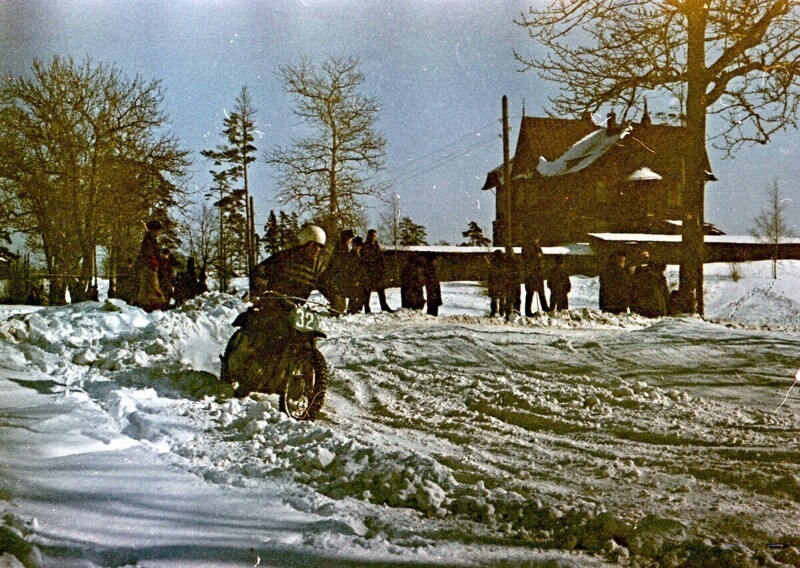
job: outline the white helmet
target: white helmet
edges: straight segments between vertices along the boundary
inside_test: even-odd
[[[300,231],[298,235],[299,244],[304,245],[311,241],[315,242],[323,246],[326,244],[326,235],[323,229],[315,225],[305,225]]]

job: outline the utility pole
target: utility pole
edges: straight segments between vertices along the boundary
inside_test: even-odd
[[[512,231],[512,199],[511,195],[512,189],[510,170],[509,143],[509,132],[508,101],[507,96],[502,96],[502,125],[503,131],[502,135],[503,141],[503,189],[506,194],[506,199],[505,214],[502,219],[503,227],[503,240],[506,246],[513,246]]]

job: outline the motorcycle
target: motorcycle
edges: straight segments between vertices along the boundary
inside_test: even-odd
[[[323,404],[329,376],[327,363],[317,347],[317,339],[328,337],[320,328],[319,314],[305,306],[294,302],[286,320],[281,327],[283,335],[280,341],[266,342],[274,322],[251,308],[236,318],[233,325],[239,327],[230,339],[221,358],[221,380],[233,386],[235,395],[240,397],[247,396],[252,391],[279,395],[279,409],[295,420],[315,420]]]

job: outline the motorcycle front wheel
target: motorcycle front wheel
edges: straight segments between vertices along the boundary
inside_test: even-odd
[[[279,393],[279,400],[280,410],[296,420],[315,420],[323,404],[328,382],[328,369],[327,364],[321,352],[312,348],[302,360],[291,362],[285,372],[285,378]]]

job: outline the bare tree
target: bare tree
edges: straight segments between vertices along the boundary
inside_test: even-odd
[[[400,196],[395,194],[393,198],[389,203],[386,211],[380,214],[380,225],[381,233],[386,236],[385,241],[391,243],[395,248],[399,245],[400,237],[400,221],[401,217],[400,200]]]
[[[777,266],[780,244],[786,239],[794,237],[795,233],[786,221],[785,210],[788,199],[781,199],[780,188],[776,178],[771,186],[767,191],[767,205],[754,220],[755,226],[750,233],[762,242],[774,246],[773,259],[773,279],[777,279]]]
[[[375,180],[375,175],[383,169],[386,141],[376,127],[379,106],[377,100],[362,93],[365,80],[358,58],[331,56],[317,66],[305,58],[296,64],[280,67],[280,75],[284,82],[286,91],[293,97],[295,105],[294,114],[309,128],[309,134],[294,140],[289,147],[277,147],[266,154],[266,161],[278,169],[279,198],[285,202],[291,202],[302,212],[308,212],[329,231],[365,224],[363,198],[370,196],[382,197],[385,191],[384,186]]]
[[[137,76],[130,80],[113,66],[92,63],[88,58],[80,64],[69,58],[54,57],[49,65],[34,59],[29,77],[6,77],[0,89],[0,189],[15,205],[16,228],[36,237],[42,247],[51,281],[50,302],[64,303],[67,285],[74,301],[83,298],[94,271],[96,246],[107,246],[110,260],[120,259],[130,253],[132,233],[141,239],[143,219],[176,205],[182,194],[179,182],[189,162],[188,152],[180,148],[178,141],[163,129],[167,119],[161,108],[163,94],[159,82],[147,82]]]
[[[203,201],[187,212],[183,227],[185,235],[185,239],[188,243],[188,255],[194,257],[199,266],[205,267],[209,265],[217,248],[219,215],[219,210],[207,201]]]
[[[794,0],[551,0],[545,8],[532,8],[516,22],[528,29],[531,37],[549,49],[545,58],[531,59],[515,54],[525,69],[536,69],[543,77],[564,86],[561,94],[553,100],[555,112],[577,115],[607,104],[622,105],[628,111],[641,105],[647,93],[685,94],[685,125],[688,131],[683,226],[684,249],[681,264],[681,295],[686,307],[702,312],[704,195],[706,176],[707,114],[719,116],[722,129],[713,142],[731,155],[743,145],[767,142],[773,134],[795,124],[800,94],[798,87],[800,40],[800,9]]]

